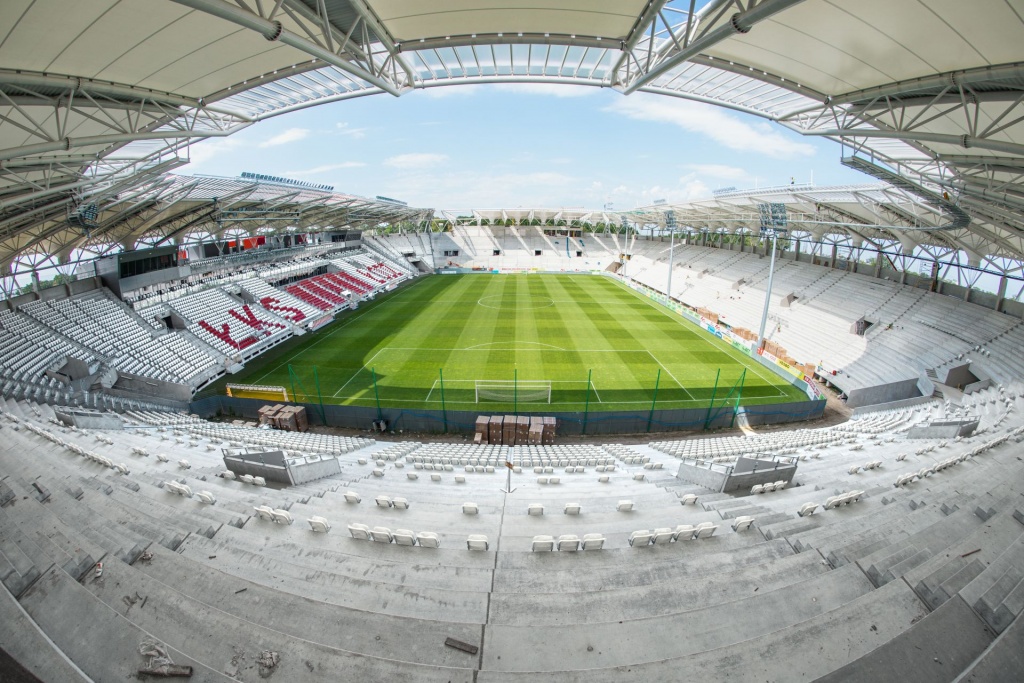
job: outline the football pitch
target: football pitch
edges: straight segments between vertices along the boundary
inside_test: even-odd
[[[739,404],[753,405],[806,399],[801,391],[721,340],[713,339],[693,325],[611,278],[589,275],[524,274],[520,275],[472,274],[428,276],[344,314],[326,328],[287,343],[248,363],[243,371],[222,380],[202,393],[224,393],[224,384],[282,385],[299,401],[415,409],[499,412],[514,409],[531,412],[595,411],[690,408]]]

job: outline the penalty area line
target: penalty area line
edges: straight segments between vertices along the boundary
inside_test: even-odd
[[[338,394],[354,380],[359,374],[367,369],[367,365],[373,361],[379,354],[387,348],[386,347],[379,350],[350,377],[332,396],[334,398],[338,398]]]
[[[696,401],[695,397],[689,392],[683,384],[679,382],[677,378],[671,372],[652,352],[648,351],[650,356],[669,376],[690,398],[689,400]]]
[[[430,402],[430,398],[434,389],[437,384],[439,380],[435,379],[432,383],[431,387],[425,399],[424,400],[425,403]]]

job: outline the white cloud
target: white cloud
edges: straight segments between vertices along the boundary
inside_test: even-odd
[[[308,129],[298,128],[291,128],[259,144],[259,147],[263,148],[283,145],[299,141],[306,138],[310,132]]]
[[[287,171],[283,174],[286,176],[308,176],[315,175],[337,170],[362,167],[366,166],[364,162],[349,161],[341,163],[325,165],[303,170]]]
[[[400,169],[419,169],[439,166],[448,160],[448,156],[443,154],[429,153],[408,153],[390,157],[382,161],[384,165]]]
[[[455,210],[471,208],[556,207],[564,205],[564,197],[580,197],[582,193],[578,187],[582,180],[565,174],[548,171],[506,172],[469,171],[463,170],[436,172],[421,171],[405,174],[386,183],[380,193],[389,196],[398,196],[416,206],[442,208]]]
[[[737,167],[721,164],[687,164],[686,168],[692,169],[698,176],[729,181],[741,181],[749,179],[750,175],[746,170]]]
[[[640,206],[649,206],[656,200],[665,200],[671,203],[681,203],[710,198],[712,194],[711,189],[693,173],[680,177],[675,184],[638,187],[621,184],[609,189],[599,181],[592,182],[589,186],[580,189],[579,195],[586,206],[595,207],[612,203],[614,210],[626,210]]]
[[[583,86],[554,83],[526,83],[508,83],[498,84],[493,87],[498,90],[533,95],[543,95],[564,98],[586,97],[596,90],[593,86]]]
[[[725,147],[744,152],[755,152],[778,158],[788,158],[814,155],[816,149],[808,143],[791,140],[780,131],[763,122],[748,123],[714,105],[642,93],[615,100],[606,110],[637,120],[660,122],[672,124],[690,132],[709,137]]]
[[[189,170],[194,172],[197,168],[201,167],[222,156],[229,155],[240,147],[241,143],[235,138],[213,138],[194,143],[189,146]]]
[[[340,134],[348,136],[354,139],[363,139],[366,135],[367,128],[351,128],[347,122],[338,122],[336,126]]]

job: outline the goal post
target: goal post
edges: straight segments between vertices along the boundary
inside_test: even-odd
[[[486,401],[505,403],[522,402],[534,402],[551,403],[551,380],[536,381],[488,380],[475,380],[475,403]]]

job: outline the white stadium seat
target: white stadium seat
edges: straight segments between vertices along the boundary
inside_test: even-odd
[[[649,530],[639,530],[631,532],[628,538],[628,542],[631,547],[636,547],[645,546],[650,544],[654,536]]]
[[[331,526],[326,518],[319,516],[314,516],[307,519],[312,531],[316,532],[325,533],[329,532]]]
[[[488,539],[486,535],[472,534],[467,537],[467,549],[472,550],[485,551],[489,549]]]
[[[537,535],[533,537],[531,549],[534,552],[554,551],[555,542],[552,536],[548,535]]]
[[[738,532],[745,531],[755,522],[755,518],[751,516],[741,516],[734,519],[732,526],[733,530]]]
[[[580,547],[580,540],[578,536],[574,535],[562,535],[558,537],[557,546],[557,550],[562,551],[577,551]]]
[[[367,525],[358,523],[354,523],[347,525],[352,538],[359,540],[370,540],[370,529]]]

